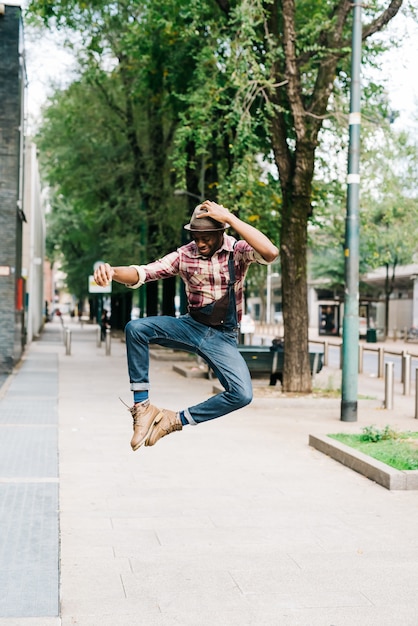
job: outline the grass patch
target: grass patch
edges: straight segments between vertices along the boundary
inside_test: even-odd
[[[330,437],[396,469],[403,470],[418,470],[418,432],[398,432],[392,429],[388,426],[381,430],[374,426],[363,428],[362,434],[333,434],[327,435]]]

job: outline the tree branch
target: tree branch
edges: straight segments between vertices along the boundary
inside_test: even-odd
[[[392,19],[399,11],[403,3],[403,0],[391,0],[391,1],[387,9],[381,13],[378,17],[369,24],[364,26],[362,30],[362,40],[366,39],[377,32],[381,31]],[[350,45],[350,40],[348,40],[342,44],[345,45]]]
[[[296,42],[295,17],[295,4],[294,0],[282,0],[283,30],[283,46],[285,57],[285,77],[288,81],[286,90],[287,92],[297,138],[300,140],[305,136],[304,113],[304,108],[302,98],[302,91],[299,68],[296,55]]]

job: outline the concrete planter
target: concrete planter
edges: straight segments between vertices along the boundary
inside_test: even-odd
[[[418,470],[398,470],[389,466],[342,443],[327,436],[309,435],[309,445],[377,483],[390,490],[418,490]]]

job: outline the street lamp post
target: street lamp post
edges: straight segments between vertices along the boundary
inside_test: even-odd
[[[359,167],[360,159],[360,127],[361,123],[360,102],[361,91],[360,86],[361,52],[362,31],[361,18],[361,4],[358,0],[354,3],[353,16],[350,101],[349,128],[349,143],[347,189],[347,203],[345,245],[344,251],[345,259],[345,293],[343,327],[343,352],[341,410],[341,420],[348,422],[357,421],[358,371],[359,311],[359,203],[360,181]]]

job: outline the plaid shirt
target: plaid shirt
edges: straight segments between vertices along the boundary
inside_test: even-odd
[[[138,270],[139,281],[130,287],[136,288],[148,282],[179,275],[184,282],[188,301],[192,307],[201,307],[221,298],[227,291],[229,277],[228,266],[229,253],[234,249],[234,265],[236,278],[235,289],[238,321],[240,321],[243,313],[243,285],[245,276],[250,264],[254,262],[262,264],[269,264],[246,241],[242,240],[237,241],[231,236],[225,234],[222,246],[209,258],[204,257],[200,254],[194,241],[179,248],[175,251],[152,263],[140,266],[131,265]]]

